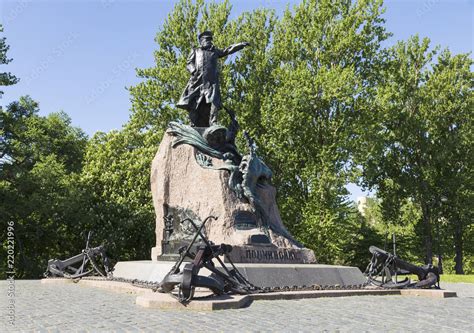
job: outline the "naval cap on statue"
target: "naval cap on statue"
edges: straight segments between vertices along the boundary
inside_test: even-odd
[[[202,38],[207,37],[211,39],[213,38],[213,35],[211,31],[207,30],[202,32],[198,35],[198,40],[201,40]]]

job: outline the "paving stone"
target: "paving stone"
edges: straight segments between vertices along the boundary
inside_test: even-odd
[[[252,332],[352,332],[357,331],[378,332],[382,331],[409,332],[431,331],[440,332],[474,332],[474,284],[442,284],[443,288],[456,291],[459,297],[442,299],[411,296],[367,296],[289,300],[255,301],[248,308],[212,312],[208,311],[191,311],[148,309],[140,307],[135,304],[136,295],[118,293],[103,289],[82,286],[75,284],[42,284],[38,281],[16,280],[16,327],[9,327],[5,318],[6,308],[5,297],[0,297],[0,332],[157,332],[233,332],[237,331]],[[6,292],[7,285],[6,281],[0,281],[0,292]]]

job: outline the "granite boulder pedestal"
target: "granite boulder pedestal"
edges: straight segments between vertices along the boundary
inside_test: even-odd
[[[167,131],[164,136],[157,153],[152,163],[151,178],[151,187],[156,217],[156,245],[152,250],[152,260],[165,260],[176,255],[178,248],[188,244],[195,232],[190,223],[182,220],[189,218],[199,223],[210,215],[217,217],[216,221],[211,219],[204,228],[204,234],[215,244],[225,243],[234,246],[230,256],[235,263],[316,263],[316,259],[312,250],[304,248],[291,238],[285,235],[290,235],[282,223],[275,198],[276,193],[275,188],[265,181],[254,186],[270,225],[266,225],[247,198],[239,198],[229,185],[231,173],[222,168],[226,162],[214,157],[206,156],[206,166],[199,160],[202,153],[195,147],[185,144],[173,147],[176,138]],[[279,234],[274,230],[284,230]],[[205,129],[199,129],[198,133]]]
[[[199,224],[211,215],[218,219],[208,221],[202,230],[206,237],[215,244],[230,244],[233,248],[230,257],[245,277],[255,285],[265,287],[320,284],[325,285],[358,285],[367,281],[359,269],[354,267],[318,265],[314,252],[304,247],[293,238],[282,222],[276,201],[276,189],[270,184],[271,171],[258,157],[249,143],[249,154],[243,156],[238,153],[228,129],[218,126],[214,128],[194,128],[184,125],[173,123],[165,134],[153,161],[151,171],[151,187],[156,218],[156,245],[152,250],[151,261],[118,262],[113,276],[159,282],[171,268],[177,257],[178,249],[191,241],[195,231],[186,219],[190,219]],[[200,274],[207,275],[204,269]]]

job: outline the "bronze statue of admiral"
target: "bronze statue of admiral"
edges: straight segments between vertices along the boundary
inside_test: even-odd
[[[191,75],[187,85],[176,107],[188,110],[191,125],[195,127],[208,127],[217,124],[218,111],[222,108],[222,104],[219,83],[218,59],[225,57],[242,49],[251,44],[244,42],[235,44],[222,50],[214,46],[212,42],[212,32],[208,31],[204,31],[198,36],[200,47],[193,49],[190,54],[187,60],[187,69]]]

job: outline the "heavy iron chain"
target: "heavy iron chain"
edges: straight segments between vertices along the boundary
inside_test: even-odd
[[[237,288],[244,292],[236,292],[234,293],[248,294],[269,293],[295,291],[337,290],[353,290],[370,289],[374,290],[387,289],[398,289],[397,286],[390,286],[386,285],[382,282],[376,280],[373,275],[377,272],[373,258],[370,263],[365,272],[367,280],[364,284],[344,285],[339,284],[329,285],[323,285],[315,284],[307,286],[305,285],[300,285],[268,287],[258,287],[249,282],[238,270],[229,257],[228,260],[234,271],[240,278],[242,288]],[[155,292],[160,290],[160,283],[152,281],[114,277],[112,273],[104,274],[102,270],[98,268],[98,266],[93,257],[87,255],[97,275],[93,276],[85,276],[78,278],[64,276],[76,283],[82,279],[87,280],[120,282],[130,284],[136,287],[151,289]],[[392,263],[391,259],[386,261],[382,269],[384,270]],[[46,278],[62,278],[60,277],[55,277],[45,274]],[[194,299],[206,298],[213,295],[202,297],[194,297]]]
[[[227,258],[234,271],[240,278],[243,283],[242,288],[247,294],[268,293],[298,291],[332,290],[355,290],[366,289],[369,285],[373,289],[385,289],[380,286],[373,286],[369,278],[364,284],[346,285],[335,284],[333,285],[325,285],[313,284],[308,286],[304,285],[299,286],[295,285],[289,286],[263,287],[259,287],[254,285],[243,276],[241,274],[228,255],[226,255]],[[110,281],[115,282],[128,283],[136,287],[144,288],[153,290],[155,292],[160,290],[160,283],[152,281],[114,277],[111,272],[104,274],[92,257],[87,254],[88,257],[97,275],[93,276],[84,276],[79,278],[65,277],[76,283],[81,280]],[[54,277],[46,274],[47,278],[61,278],[59,277]],[[201,297],[193,297],[196,299]]]
[[[296,285],[290,286],[260,287],[254,286],[249,290],[249,294],[255,293],[273,293],[277,292],[300,291],[332,290],[355,290],[366,289],[370,285],[369,281],[362,284],[348,285],[335,284],[333,285],[323,285],[315,284],[307,286],[305,285],[298,286]],[[75,282],[79,282],[80,280],[105,281],[128,283],[136,287],[150,289],[156,292],[160,286],[159,282],[147,281],[148,280],[131,279],[115,277],[111,276],[107,277],[99,276],[89,276],[76,279],[71,279]],[[381,287],[371,287],[375,289],[384,289]],[[59,277],[47,277],[55,279]]]
[[[234,270],[241,278],[245,283],[243,286],[245,291],[249,294],[282,292],[295,291],[335,290],[355,290],[366,289],[369,285],[373,289],[385,289],[381,286],[374,286],[369,279],[364,284],[344,285],[339,284],[329,285],[325,285],[313,284],[308,286],[304,285],[298,286],[299,285],[268,287],[259,287],[254,285],[243,276],[241,274],[229,257],[227,256],[228,261]],[[82,280],[108,281],[126,283],[130,284],[136,287],[144,288],[153,290],[155,292],[159,291],[161,283],[152,281],[135,279],[130,279],[118,277],[114,277],[111,272],[106,275],[103,274],[102,270],[97,267],[95,260],[93,260],[88,256],[95,271],[98,275],[92,276],[86,276],[79,278],[70,278],[76,283]],[[48,276],[48,278],[54,278],[56,277]]]

